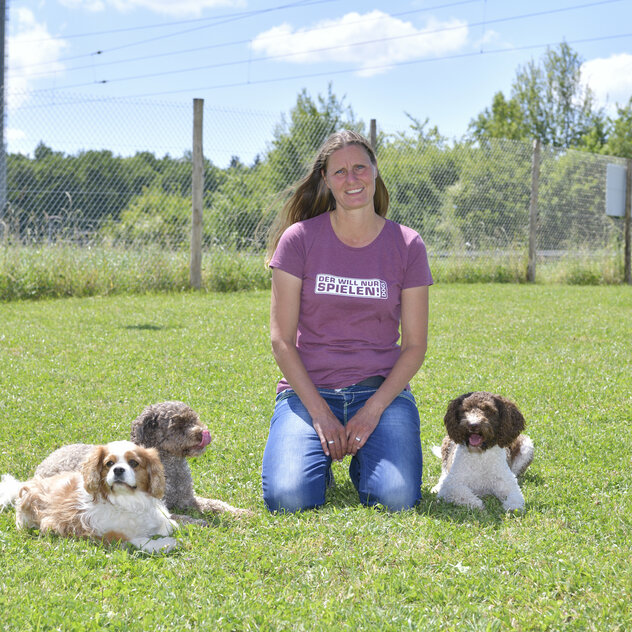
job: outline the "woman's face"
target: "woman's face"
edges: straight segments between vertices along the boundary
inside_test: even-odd
[[[375,182],[377,174],[377,169],[371,162],[369,155],[362,146],[355,144],[350,144],[332,153],[328,160],[326,169],[322,174],[336,201],[336,208],[350,210],[369,206],[373,207],[373,199],[375,192]]]

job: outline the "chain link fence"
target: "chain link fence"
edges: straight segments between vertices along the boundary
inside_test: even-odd
[[[0,212],[0,244],[6,252],[60,246],[75,249],[79,257],[104,257],[110,252],[124,259],[132,253],[141,266],[162,275],[171,273],[164,257],[177,261],[184,284],[191,240],[192,104],[83,98],[75,96],[39,97],[32,93],[8,118],[9,139],[6,160],[7,183],[6,200]],[[498,280],[524,280],[527,265],[533,143],[497,140],[478,145],[427,137],[419,127],[408,130],[389,129],[386,122],[377,121],[376,146],[380,171],[390,193],[389,218],[415,228],[425,240],[436,280],[466,280],[474,264],[494,267]],[[210,271],[252,270],[265,279],[263,260],[267,230],[288,186],[304,173],[321,142],[340,122],[315,115],[301,124],[274,113],[228,110],[205,104],[204,115],[203,269]],[[538,203],[537,264],[554,261],[593,259],[606,266],[623,258],[623,220],[605,215],[607,163],[625,164],[625,160],[574,151],[542,148]],[[46,129],[46,137],[36,139],[34,129]],[[78,120],[91,129],[80,132]]]

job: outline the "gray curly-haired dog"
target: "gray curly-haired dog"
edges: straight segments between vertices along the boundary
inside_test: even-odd
[[[190,468],[186,458],[200,456],[212,439],[209,430],[200,420],[196,412],[182,401],[167,401],[148,406],[132,423],[130,441],[147,448],[156,447],[165,471],[166,486],[163,500],[170,511],[192,509],[201,513],[228,513],[236,515],[251,515],[251,511],[234,507],[220,500],[200,497],[194,494]],[[35,476],[46,477],[66,471],[77,471],[94,446],[89,444],[72,444],[61,447],[48,456],[36,469]],[[174,513],[173,518],[182,523],[206,524],[203,520],[196,519]]]

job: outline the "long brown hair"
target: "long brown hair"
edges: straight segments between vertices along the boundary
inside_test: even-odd
[[[366,151],[373,166],[377,168],[377,161],[375,153],[368,140],[360,134],[351,130],[342,130],[331,135],[320,148],[309,173],[290,188],[290,195],[272,224],[269,235],[266,259],[266,265],[270,262],[282,234],[288,227],[296,222],[312,218],[335,209],[335,199],[326,184],[322,174],[327,168],[327,164],[330,157],[334,152],[348,145],[359,145]],[[375,184],[374,207],[377,214],[383,217],[387,215],[389,200],[389,195],[385,185],[378,171]]]

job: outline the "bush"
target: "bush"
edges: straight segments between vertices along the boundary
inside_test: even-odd
[[[165,192],[158,184],[143,189],[142,195],[135,197],[121,214],[120,221],[109,220],[101,230],[101,235],[105,242],[115,246],[131,246],[158,245],[172,249],[186,247],[190,241],[191,209],[191,200],[176,193]]]

